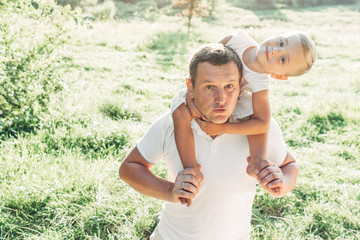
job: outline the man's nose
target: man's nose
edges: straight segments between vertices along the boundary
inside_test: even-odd
[[[216,103],[221,104],[225,103],[226,98],[224,92],[224,90],[220,89],[218,89],[216,95]]]

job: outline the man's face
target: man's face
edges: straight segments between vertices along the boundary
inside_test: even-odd
[[[194,87],[189,79],[187,79],[187,86],[194,97],[194,101],[199,110],[213,123],[222,123],[226,122],[233,112],[240,92],[240,74],[236,64],[233,62],[218,66],[214,66],[207,62],[199,63],[195,85]]]
[[[299,71],[299,69],[304,68],[306,64],[306,62],[301,41],[300,36],[297,32],[287,32],[275,35],[268,38],[261,42],[258,48],[257,55],[258,61],[262,63],[262,68],[266,73],[273,74],[282,74],[284,75],[293,74]]]

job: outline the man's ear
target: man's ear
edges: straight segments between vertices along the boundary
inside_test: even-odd
[[[189,93],[190,92],[192,95],[193,93],[193,86],[192,82],[190,78],[186,78],[186,85]]]
[[[276,74],[272,73],[271,76],[273,79],[282,80],[287,80],[288,79],[287,75],[283,74]]]

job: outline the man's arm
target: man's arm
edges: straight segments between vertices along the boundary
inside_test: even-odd
[[[188,168],[178,173],[178,175],[174,183],[172,183],[157,176],[150,171],[153,165],[145,160],[139,152],[136,146],[125,159],[121,165],[119,171],[119,175],[122,180],[126,182],[137,191],[145,195],[170,202],[180,202],[179,198],[181,197],[189,199],[193,199],[198,192],[199,186],[202,179],[196,178],[196,173],[194,169]]]
[[[275,197],[282,197],[292,190],[295,186],[298,174],[298,166],[293,156],[288,152],[285,160],[280,167],[275,166],[273,163],[267,160],[262,160],[256,169],[257,179],[260,185],[268,192]]]

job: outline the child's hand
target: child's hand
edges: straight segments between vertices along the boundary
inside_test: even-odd
[[[206,134],[210,135],[214,135],[223,134],[224,132],[224,125],[222,124],[218,124],[201,120],[202,119],[196,119],[197,122],[201,128]]]
[[[203,182],[204,177],[201,171],[201,167],[202,166],[198,165],[198,168],[194,169],[196,173],[196,177],[198,180],[201,185],[202,180]],[[180,197],[179,199],[181,204],[184,205],[186,205],[188,207],[192,204],[192,200],[193,199],[189,198]]]
[[[202,114],[196,106],[194,102],[192,94],[188,91],[186,95],[186,103],[188,107],[191,117],[195,119],[202,118],[203,116]]]

